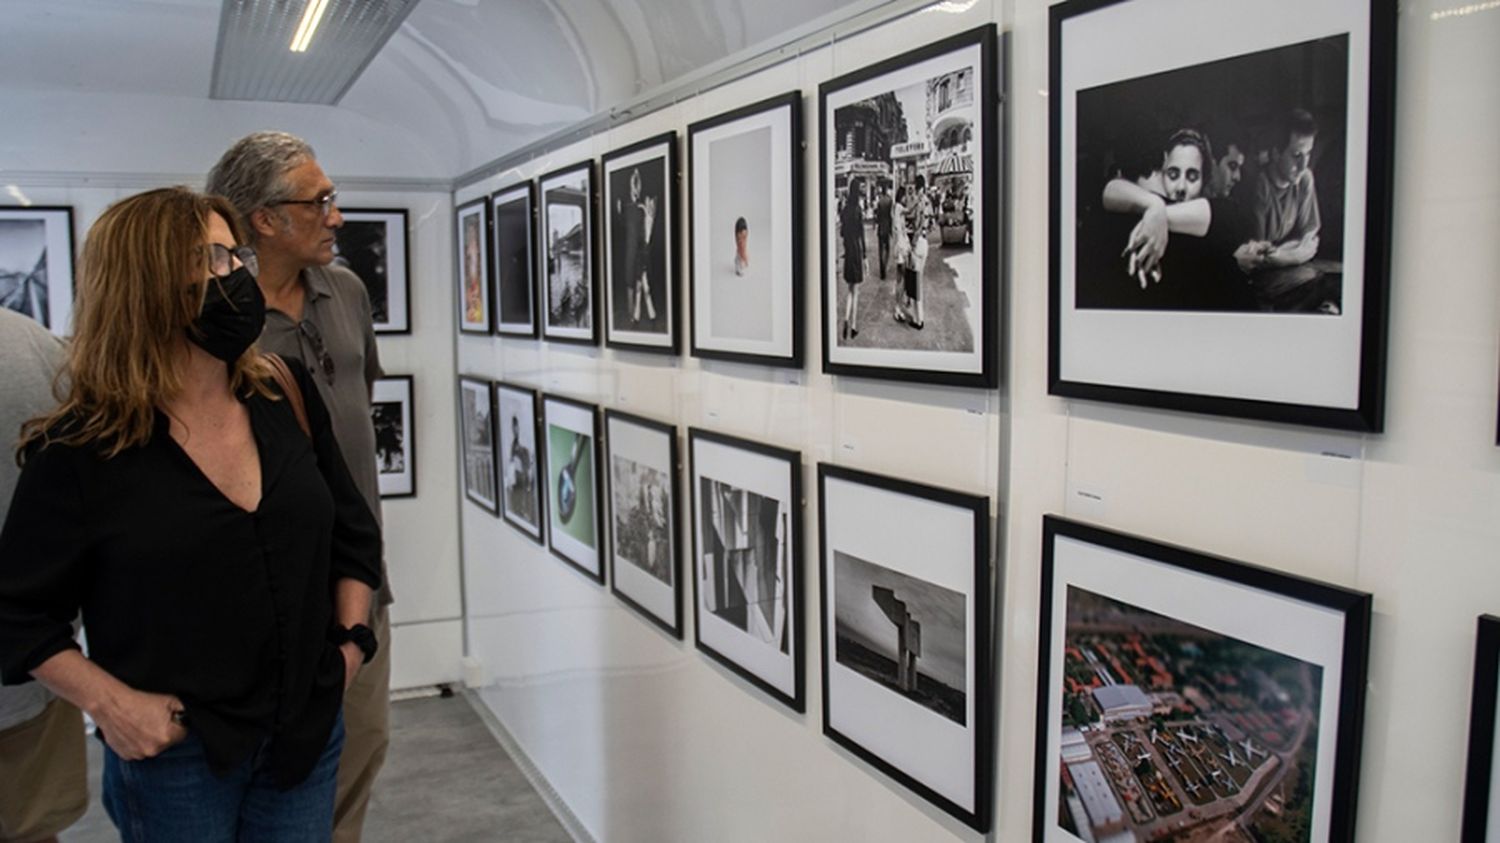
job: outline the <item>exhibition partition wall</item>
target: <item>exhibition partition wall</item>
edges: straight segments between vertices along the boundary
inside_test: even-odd
[[[549,553],[549,544],[476,503],[460,502],[470,685],[576,833],[602,840],[933,839],[1077,839],[1070,829],[1163,828],[1210,804],[1261,800],[1255,821],[1295,839],[1456,839],[1463,805],[1477,617],[1500,605],[1500,449],[1495,446],[1500,317],[1500,162],[1485,152],[1500,123],[1490,80],[1500,73],[1500,11],[1430,2],[1403,8],[1394,44],[1353,38],[1349,91],[1367,91],[1358,58],[1379,73],[1396,65],[1389,201],[1364,213],[1389,217],[1389,287],[1366,283],[1360,305],[1382,304],[1387,325],[1355,335],[1386,363],[1360,373],[1385,393],[1359,432],[1320,428],[1316,413],[1218,418],[1229,405],[1112,405],[1109,393],[1056,397],[1049,381],[1051,95],[1049,5],[1039,1],[940,3],[804,50],[783,62],[458,187],[454,207],[581,165],[674,131],[683,172],[674,206],[692,220],[691,126],[795,90],[801,92],[800,293],[805,366],[695,355],[692,233],[677,228],[673,257],[689,340],[678,355],[511,336],[457,334],[457,376],[506,384],[533,417],[496,420],[504,462],[488,469],[541,503],[540,524],[562,506],[575,513],[606,482],[599,528],[570,527],[570,540],[617,552],[642,559],[620,600],[616,572],[601,581]],[[869,236],[860,293],[890,305],[854,335],[841,323],[859,238],[838,228],[855,175],[876,210],[885,169],[858,169],[869,133],[820,138],[820,109],[858,106],[837,98],[849,75],[993,23],[1003,103],[992,138],[997,164],[975,191],[996,191],[992,245],[938,204],[932,250],[987,243],[984,267],[949,260],[952,277],[996,277],[963,289],[998,319],[995,389],[845,369],[843,355],[924,319],[894,284],[868,274],[880,258]],[[672,450],[634,433],[617,443],[539,425],[533,391],[672,427],[678,443],[674,482],[657,479]],[[534,234],[565,261],[537,266],[537,297],[603,274],[602,233],[583,243],[574,232],[629,213],[594,200],[593,214]],[[889,674],[861,686],[836,673],[860,657],[844,595],[869,596],[900,639]],[[944,500],[953,513],[987,505],[988,548],[923,539],[933,559],[899,562]],[[906,101],[895,96],[907,121],[926,119],[932,146],[883,147],[891,165],[941,146],[941,108]],[[1118,44],[1087,48],[1125,66],[1118,79],[1159,72],[1164,53],[1137,57],[1123,23]],[[1157,0],[1129,0],[1111,8],[1157,38],[1180,24]],[[1144,677],[1100,694],[1072,669],[1084,651],[1109,662],[1097,675]],[[1343,297],[1283,305],[1329,326],[1352,303],[1352,284]],[[1193,28],[1191,65],[1229,55],[1212,28]],[[649,319],[627,260],[625,292],[611,318]],[[731,273],[744,268],[736,220],[717,228]],[[1134,778],[1145,792],[1127,817],[1102,810]],[[1232,659],[1244,670],[1187,681],[1193,662]],[[722,560],[782,576],[726,584]],[[957,631],[988,616],[988,652]],[[744,213],[752,269],[765,226]],[[1331,2],[1316,6],[1386,14],[1391,5]],[[938,758],[925,750],[957,729],[967,736]],[[1088,643],[1099,628],[1133,630],[1116,643]],[[1305,96],[1336,102],[1325,83],[1308,83]],[[1310,41],[1340,37],[1311,25],[1295,28]],[[742,190],[776,190],[775,169]],[[930,331],[940,286],[926,286]],[[1321,185],[1335,161],[1312,156]],[[826,498],[818,477],[848,478]],[[634,454],[617,479],[610,454]],[[889,706],[892,715],[869,725],[870,706]],[[867,120],[886,109],[871,88]],[[1339,224],[1324,216],[1327,249]]]

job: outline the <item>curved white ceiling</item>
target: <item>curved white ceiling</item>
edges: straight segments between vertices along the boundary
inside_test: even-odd
[[[0,167],[63,170],[54,157],[89,158],[97,170],[148,170],[166,159],[194,172],[212,162],[218,150],[177,149],[167,118],[212,122],[234,132],[246,124],[312,132],[314,145],[349,144],[381,149],[380,155],[349,155],[353,175],[451,178],[711,63],[756,46],[850,6],[870,7],[866,0],[422,0],[336,107],[218,102],[208,100],[220,6],[218,0],[6,0],[0,4],[0,26],[8,45],[0,54],[0,111],[39,118],[18,136],[0,140]],[[101,136],[127,137],[158,150],[120,148],[89,154],[82,143],[47,149],[46,132],[101,121],[124,124],[136,118],[152,125],[99,126]],[[110,154],[119,162],[111,167],[99,164]],[[369,138],[367,133],[384,130],[389,137]]]

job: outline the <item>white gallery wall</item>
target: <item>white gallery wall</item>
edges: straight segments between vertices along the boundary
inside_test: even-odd
[[[392,688],[409,688],[457,680],[461,677],[462,637],[462,602],[454,505],[457,473],[452,457],[456,444],[453,421],[451,276],[451,194],[435,183],[416,189],[397,180],[387,187],[372,179],[340,180],[340,168],[349,164],[335,143],[324,143],[316,126],[304,136],[319,150],[320,161],[340,187],[340,205],[351,208],[405,208],[408,213],[412,333],[377,335],[381,359],[387,374],[413,374],[417,496],[383,500],[387,565],[396,601],[391,610],[393,629]],[[111,203],[141,191],[173,183],[202,189],[203,174],[172,172],[153,175],[145,169],[156,161],[134,161],[118,150],[115,158],[100,162],[115,173],[57,171],[39,174],[11,169],[0,174],[1,204],[72,205],[76,251],[81,252],[88,227]],[[211,164],[233,139],[221,140],[201,138],[201,156]],[[287,124],[270,118],[252,128],[279,128]],[[391,167],[395,162],[387,159],[376,166]]]
[[[684,143],[687,124],[797,87],[804,94],[807,368],[798,372],[497,337],[459,336],[456,373],[504,380],[670,422],[719,431],[802,451],[805,497],[802,585],[806,601],[807,714],[795,714],[694,650],[691,603],[685,601],[686,641],[672,639],[540,546],[471,502],[459,503],[469,652],[480,668],[480,696],[588,835],[600,840],[977,840],[981,837],[822,737],[816,483],[818,460],[990,496],[998,526],[996,653],[998,714],[994,840],[1031,839],[1042,515],[1056,513],[1372,593],[1375,610],[1357,828],[1360,840],[1456,839],[1462,794],[1475,617],[1500,610],[1500,451],[1495,442],[1500,349],[1500,165],[1492,140],[1500,130],[1500,9],[1446,16],[1444,0],[1403,3],[1399,27],[1395,202],[1385,434],[1359,435],[1057,399],[1046,395],[1048,240],[1048,9],[1044,0],[943,2],[692,98],[456,191],[456,204],[674,128]],[[824,376],[820,373],[817,85],[822,81],[989,21],[1003,32],[1011,97],[1002,119],[1009,145],[1005,236],[1002,389],[975,391]],[[678,540],[690,547],[684,498]]]

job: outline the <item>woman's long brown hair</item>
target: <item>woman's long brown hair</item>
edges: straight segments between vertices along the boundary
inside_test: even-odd
[[[183,186],[152,190],[122,200],[109,207],[90,228],[81,260],[73,335],[60,379],[67,396],[56,410],[23,425],[17,451],[19,461],[31,447],[50,444],[95,445],[106,458],[148,442],[154,429],[156,408],[177,395],[182,388],[181,347],[202,306],[208,269],[204,241],[210,214],[218,214],[242,244],[244,240],[236,209],[222,197],[199,194]],[[254,345],[230,366],[230,387],[237,395],[254,391],[269,396],[270,369]]]

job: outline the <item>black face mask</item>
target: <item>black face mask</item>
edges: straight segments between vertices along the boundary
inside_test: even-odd
[[[265,321],[265,300],[254,276],[243,265],[224,278],[208,281],[204,301],[199,315],[190,326],[188,333],[190,339],[214,357],[230,364],[239,358],[260,335]]]

